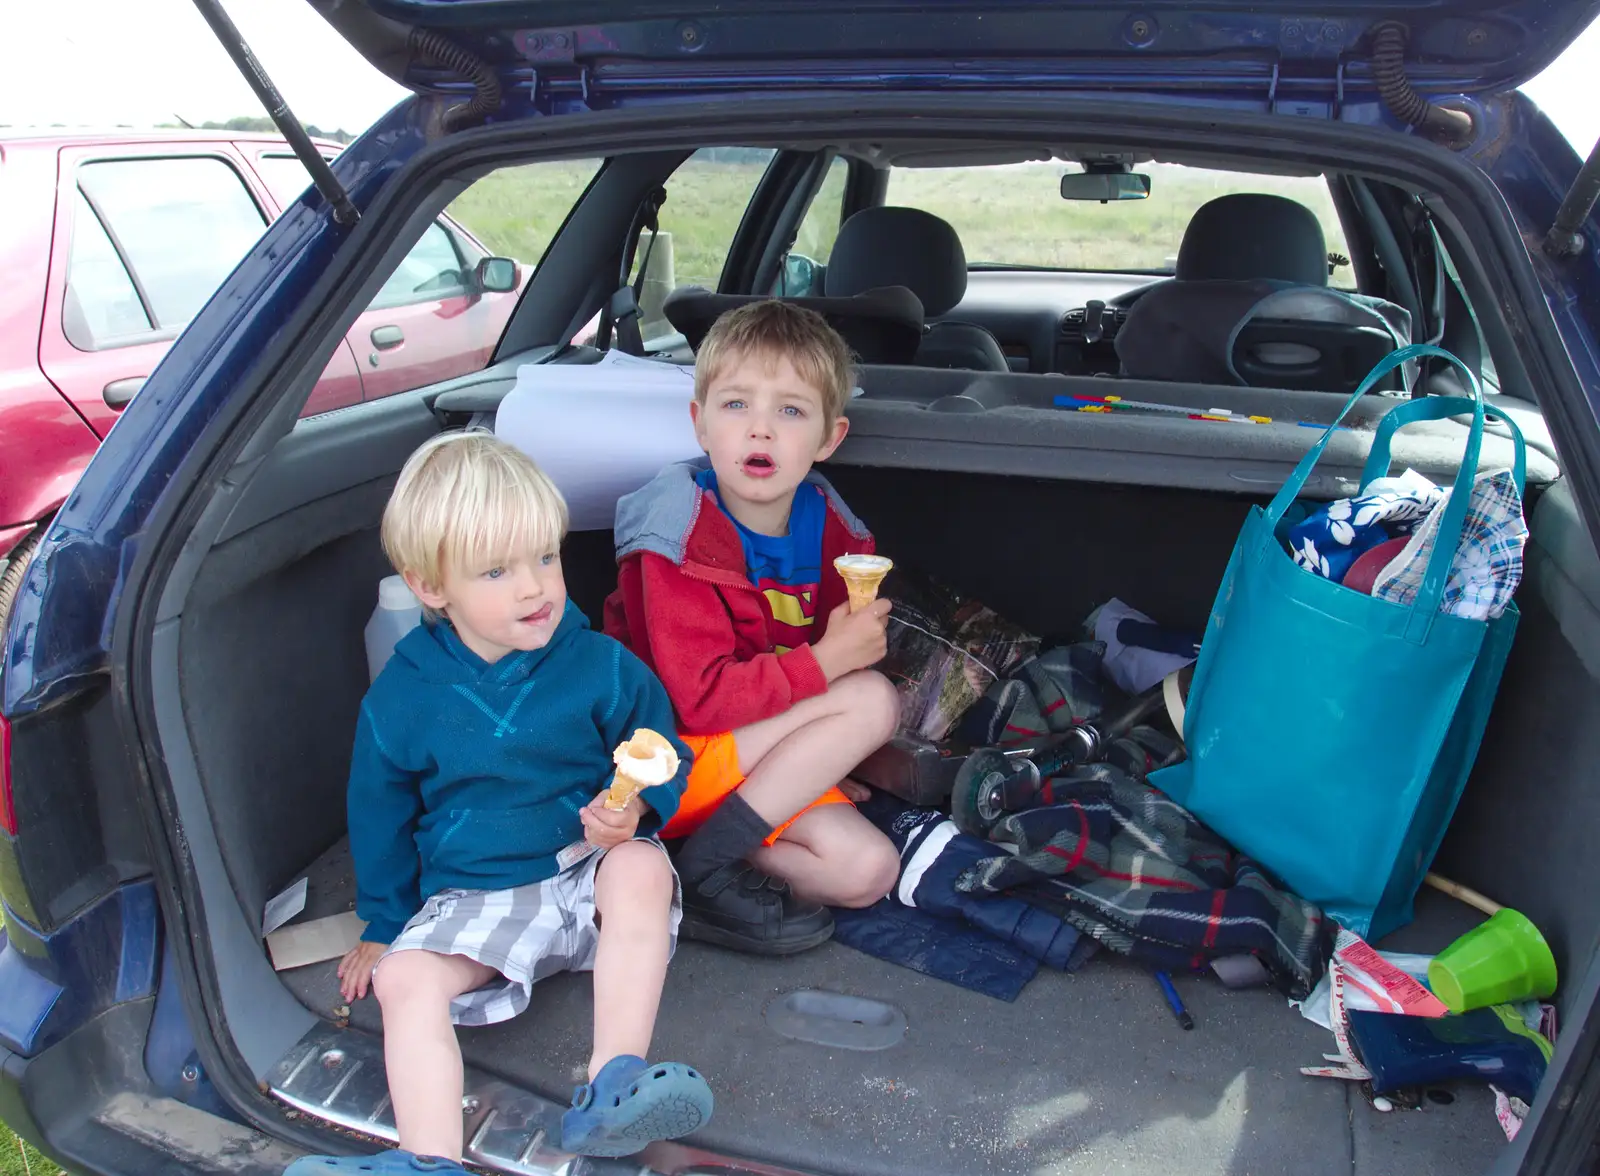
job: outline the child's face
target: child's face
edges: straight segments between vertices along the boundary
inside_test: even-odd
[[[740,356],[710,383],[704,403],[691,406],[697,436],[717,475],[719,493],[731,511],[741,506],[787,510],[794,493],[814,463],[829,457],[846,435],[848,423],[843,417],[827,425],[821,390],[805,382],[787,357]]]
[[[440,586],[424,585],[413,573],[406,573],[406,581],[423,604],[449,617],[464,645],[491,664],[512,651],[536,650],[548,644],[562,618],[567,598],[558,551],[518,557],[486,568],[449,568]]]

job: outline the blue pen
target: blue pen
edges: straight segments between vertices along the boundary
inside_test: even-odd
[[[1176,990],[1169,975],[1163,971],[1156,971],[1154,974],[1176,1018],[1184,1030],[1193,1030],[1194,1022],[1191,1014],[1187,1011]]]

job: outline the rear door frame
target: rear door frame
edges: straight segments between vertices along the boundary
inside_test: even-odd
[[[270,425],[284,422],[281,399],[296,377],[287,333],[315,335],[376,265],[384,238],[369,236],[358,245],[328,253],[325,222],[299,229],[323,268],[291,306],[281,329],[203,315],[191,344],[218,349],[226,369],[173,371],[163,383],[170,414],[189,430],[183,446],[163,451],[139,428],[113,437],[100,481],[100,498],[76,509],[74,542],[117,559],[126,526],[144,535],[126,568],[123,596],[78,604],[112,609],[109,666],[126,739],[140,748],[140,789],[153,841],[163,847],[164,903],[184,966],[180,968],[210,1073],[246,1115],[279,1133],[299,1134],[305,1126],[284,1127],[280,1109],[261,1096],[234,1052],[211,961],[203,962],[205,931],[192,920],[203,907],[183,857],[170,842],[181,832],[160,822],[166,758],[158,734],[150,645],[163,595],[178,586],[173,577],[205,511],[230,509],[219,491],[237,461],[257,459],[274,440]],[[782,133],[782,128],[849,120],[852,127],[901,126],[915,118],[928,133],[980,133],[987,127],[1026,125],[1031,134],[1072,119],[1111,118],[1163,140],[1202,143],[1215,134],[1213,113],[1187,111],[1110,109],[1094,102],[976,100],[970,95],[913,95],[900,92],[866,98],[857,94],[761,103],[758,112],[723,103],[678,105],[577,119],[567,126],[544,120],[516,143],[483,135],[421,149],[394,181],[355,192],[370,225],[386,212],[403,221],[405,209],[449,176],[469,174],[513,153],[576,147],[599,154],[645,142],[667,151],[692,137]],[[1583,390],[1564,354],[1531,269],[1515,258],[1521,247],[1498,193],[1459,160],[1410,158],[1389,154],[1399,171],[1440,176],[1468,212],[1476,249],[1508,261],[1502,282],[1483,269],[1485,281],[1521,335],[1537,345],[1525,359],[1527,379],[1555,399],[1582,398]],[[1301,126],[1241,121],[1230,127],[1234,141],[1273,142],[1287,152]],[[1349,128],[1327,128],[1326,151],[1356,161],[1375,148],[1373,140]],[[1568,460],[1600,476],[1600,438],[1577,432]],[[1592,536],[1600,519],[1600,493],[1582,496]],[[371,149],[386,133],[404,133],[405,122],[393,117],[371,132]],[[32,698],[51,683],[29,679],[20,687]],[[299,245],[280,235],[276,246]],[[1480,267],[1476,253],[1462,264]]]

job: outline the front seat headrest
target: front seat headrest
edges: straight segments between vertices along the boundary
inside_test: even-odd
[[[886,288],[868,291],[854,297],[786,297],[780,301],[817,311],[840,335],[861,364],[909,365],[922,342],[924,321],[921,305],[908,288]],[[705,337],[718,318],[737,307],[767,300],[771,296],[722,294],[691,285],[674,290],[663,302],[663,313],[674,328],[683,333],[692,350],[698,352]]]
[[[1327,247],[1319,219],[1304,205],[1281,196],[1256,193],[1236,193],[1214,199],[1197,210],[1184,232],[1174,275],[1179,280],[1245,280],[1270,279],[1311,286],[1326,286],[1328,277]]]
[[[958,235],[948,222],[921,209],[888,206],[865,209],[854,214],[841,226],[830,255],[825,278],[825,292],[830,297],[850,297],[875,288],[901,286],[909,288],[922,303],[924,314],[930,318],[946,313],[960,302],[966,291],[968,276],[966,258]]]

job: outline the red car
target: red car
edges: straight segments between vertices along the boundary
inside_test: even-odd
[[[89,134],[10,132],[0,133],[0,187],[6,191],[6,230],[0,238],[0,439],[0,621],[44,523],[60,507],[108,429],[180,332],[266,228],[308,185],[307,173],[281,137],[207,131]],[[346,336],[301,411],[309,416],[482,369],[498,341],[524,278],[522,266],[494,256],[458,224],[443,215],[425,233]],[[339,145],[318,143],[331,157]]]

